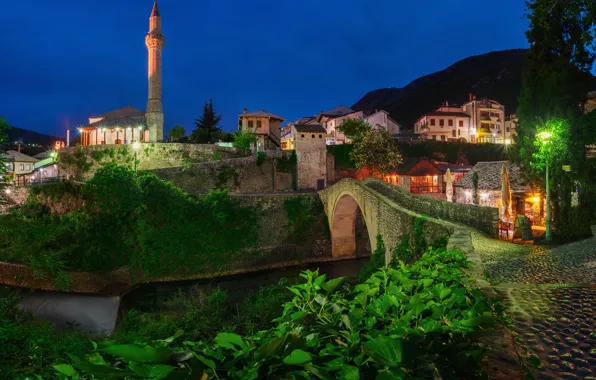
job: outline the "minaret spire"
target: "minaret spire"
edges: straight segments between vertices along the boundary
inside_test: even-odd
[[[160,15],[157,0],[154,0],[154,3],[151,15],[151,17],[160,17]]]
[[[145,40],[148,51],[148,100],[146,112],[146,120],[149,131],[149,142],[155,142],[162,141],[164,137],[163,128],[164,130],[164,118],[162,100],[162,51],[165,44],[165,38],[162,33],[161,22],[161,18],[157,3],[157,0],[155,0],[149,22],[149,32]]]

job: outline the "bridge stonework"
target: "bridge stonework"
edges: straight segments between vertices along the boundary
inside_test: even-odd
[[[384,195],[366,185],[370,180],[358,181],[350,178],[346,178],[319,192],[328,220],[331,233],[332,245],[332,256],[339,256],[352,255],[356,249],[355,222],[358,209],[360,209],[366,224],[372,251],[376,249],[376,237],[380,234],[387,249],[385,257],[388,263],[391,259],[389,250],[401,242],[401,237],[405,234],[409,234],[412,230],[415,218],[421,215],[403,207]],[[456,226],[451,223],[436,219],[428,218],[423,228],[424,235],[427,241],[432,242],[442,237],[451,236]]]

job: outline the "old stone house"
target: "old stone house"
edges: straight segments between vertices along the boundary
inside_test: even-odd
[[[239,130],[244,131],[251,131],[257,134],[257,151],[261,152],[269,150],[278,150],[281,146],[281,124],[283,123],[284,119],[265,110],[261,110],[250,112],[245,108],[243,113],[239,115]]]

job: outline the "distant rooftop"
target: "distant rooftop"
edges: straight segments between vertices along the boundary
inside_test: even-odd
[[[10,160],[18,162],[36,162],[39,160],[37,159],[14,150],[10,150],[6,152],[6,153]]]
[[[297,132],[304,133],[322,133],[326,134],[326,131],[324,127],[320,125],[316,124],[297,124],[293,126],[296,130]]]
[[[527,192],[532,191],[530,187],[524,183],[524,179],[521,166],[505,161],[492,161],[490,162],[479,162],[458,182],[454,185],[456,186],[468,189],[473,189],[473,173],[478,172],[478,187],[482,190],[501,190],[501,169],[504,164],[509,169],[509,175],[510,187],[512,192]]]
[[[125,107],[110,111],[101,115],[91,117],[96,118],[100,117],[106,119],[121,119],[128,118],[145,117],[145,112],[135,108],[131,106],[127,106]]]
[[[258,111],[246,112],[245,112],[239,115],[241,117],[267,117],[280,120],[282,121],[285,120],[281,117],[264,110],[256,110]]]

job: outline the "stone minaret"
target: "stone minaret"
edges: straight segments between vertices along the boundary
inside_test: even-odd
[[[162,101],[162,52],[165,42],[165,38],[162,33],[161,18],[156,0],[155,0],[150,18],[150,25],[149,32],[145,40],[148,51],[148,100],[146,112],[146,119],[149,130],[149,142],[155,142],[164,141],[164,117]]]

